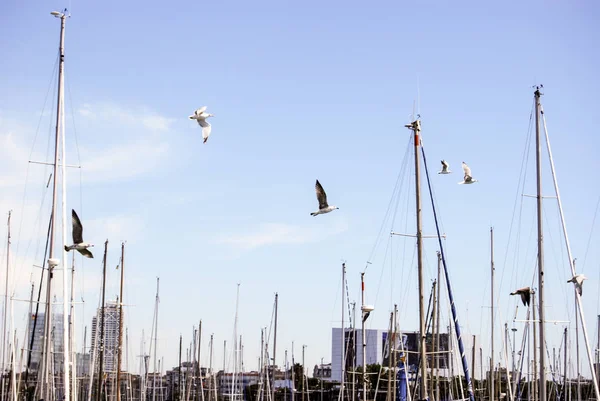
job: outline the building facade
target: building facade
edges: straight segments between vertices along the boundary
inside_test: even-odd
[[[117,303],[104,306],[104,341],[103,370],[105,373],[116,372],[117,368],[117,359],[119,328],[119,309]],[[92,320],[92,353],[96,353],[95,359],[95,363],[99,364],[100,337],[100,332],[101,308],[98,308],[97,313]]]
[[[353,366],[362,366],[363,362],[362,339],[362,330],[345,329],[343,341],[341,328],[332,328],[332,347],[331,380],[340,382],[342,374],[342,351],[345,350],[345,371],[351,370]],[[365,329],[366,339],[366,365],[374,364],[389,365],[390,349],[388,342],[388,331],[376,329]],[[398,332],[396,338],[391,341],[392,349],[396,354],[396,361],[400,363],[400,356],[406,355],[408,365],[410,370],[416,370],[418,363],[419,337],[418,332]],[[439,333],[437,349],[442,352],[449,350],[448,333]],[[441,353],[437,355],[440,370],[448,369],[448,353]],[[432,349],[432,337],[429,333],[426,338],[426,346],[429,353]],[[434,355],[427,355],[428,366],[432,366],[434,359]]]
[[[36,315],[32,313],[28,329],[28,340],[27,349],[33,337],[33,343],[30,364],[30,369],[34,372],[41,368],[41,360],[45,335],[45,323],[46,325],[45,313],[41,312]],[[50,350],[54,363],[54,373],[59,373],[63,371],[63,335],[64,329],[63,314],[52,313],[51,318],[52,322],[51,326],[50,335],[51,341],[50,346]]]

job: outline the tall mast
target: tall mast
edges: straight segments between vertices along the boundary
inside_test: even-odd
[[[387,384],[386,401],[392,401],[395,399],[392,395],[392,363],[392,332],[394,317],[394,313],[393,310],[390,314],[389,326],[387,335],[388,357],[388,371]]]
[[[201,401],[204,401],[204,395],[203,380],[201,368],[201,355],[202,333],[202,320],[199,321],[198,338],[198,357],[197,359],[198,371],[197,377],[200,381]]]
[[[597,332],[597,338],[596,357],[596,381],[598,382],[600,375],[600,315],[598,315],[597,318],[598,319],[597,326],[598,327]]]
[[[295,384],[295,368],[294,349],[294,341],[292,341],[291,353],[292,363],[291,376],[292,384],[291,397],[291,401],[294,401],[295,398],[294,395],[296,391]]]
[[[259,375],[260,373],[259,384],[259,390],[258,397],[259,401],[262,400],[262,396],[264,392],[265,373],[264,362],[265,351],[264,334],[264,330],[265,329],[261,328],[261,342],[260,351],[261,349],[259,360],[260,370]]]
[[[209,357],[209,372],[210,382],[209,388],[208,401],[212,401],[212,395],[211,386],[213,386],[214,385],[213,380],[213,371],[212,367],[213,359],[213,340],[214,334],[211,334],[210,340]]]
[[[437,280],[438,284],[436,289],[437,293],[436,320],[436,328],[435,328],[437,340],[437,346],[436,353],[441,348],[440,345],[440,305],[441,301],[440,294],[441,280],[440,282],[441,270],[441,265],[442,263],[441,254],[438,250],[437,255],[438,261]],[[435,400],[440,401],[439,382],[439,372],[440,358],[439,354],[435,354],[435,384]]]
[[[567,385],[568,365],[567,366],[568,357],[567,359],[568,354],[567,350],[569,348],[567,344],[568,344],[567,339],[568,341],[567,333],[568,335],[567,329],[565,326],[564,333],[564,338],[563,342],[564,346],[564,366],[563,371],[564,369],[563,390],[563,395],[564,393],[563,399],[567,401],[567,389],[568,383]]]
[[[271,386],[272,392],[271,401],[275,401],[275,382],[276,378],[275,374],[276,364],[276,350],[277,328],[278,306],[278,292],[275,295],[275,307],[274,314],[275,312],[274,321],[274,329],[273,352],[273,360],[272,379]]]
[[[544,268],[543,245],[543,218],[542,214],[543,210],[542,185],[541,144],[540,127],[540,87],[536,87],[534,94],[535,98],[535,120],[536,142],[536,149],[537,207],[538,255],[538,283],[539,305],[539,338],[540,342],[539,357],[539,400],[546,401],[545,351],[545,326],[544,295]]]
[[[308,346],[306,345],[302,345],[302,378],[301,376],[302,382],[302,401],[306,401],[304,399],[306,391],[307,391],[305,385],[305,348]]]
[[[121,401],[121,390],[120,381],[121,371],[122,349],[123,323],[123,294],[124,272],[124,242],[122,242],[121,253],[121,260],[120,267],[121,271],[120,278],[120,285],[119,308],[119,323],[118,342],[117,361],[116,390],[117,398],[116,396],[117,401]]]
[[[237,330],[238,320],[239,298],[239,291],[240,283],[237,284],[236,301],[236,310],[234,324],[233,349],[233,369],[231,385],[231,396],[230,400],[233,401],[235,396],[236,384],[236,377],[238,358],[237,354],[238,348]]]
[[[69,320],[69,348],[72,353],[72,360],[76,362],[72,366],[71,370],[72,390],[72,400],[78,401],[77,371],[76,354],[75,330],[74,301],[75,270],[75,252],[72,252],[70,298],[69,305],[70,303]],[[84,354],[85,352],[85,337],[86,333],[84,328]]]
[[[345,335],[344,324],[345,302],[345,290],[344,292],[345,284],[345,280],[346,268],[345,263],[342,263],[342,289],[341,308],[342,312],[341,319],[341,366],[340,397],[340,401],[344,401],[344,394],[345,372]]]
[[[361,308],[362,314],[361,318],[362,324],[361,330],[362,334],[362,363],[363,385],[363,400],[367,401],[366,382],[367,378],[366,373],[366,365],[367,361],[366,354],[367,347],[366,340],[365,324],[369,314],[375,309],[371,306],[365,305],[365,288],[364,277],[365,273],[363,271],[361,274]]]
[[[431,349],[432,353],[431,357],[432,361],[432,368],[431,373],[432,379],[429,384],[430,384],[430,393],[433,401],[439,401],[435,394],[435,388],[436,378],[434,374],[435,372],[434,370],[436,365],[437,349],[436,333],[435,332],[437,316],[437,310],[436,306],[438,301],[437,296],[439,284],[438,280],[433,280],[432,291],[433,304],[432,313],[431,327],[432,339],[432,345]]]
[[[10,230],[10,226],[12,210],[8,212],[7,229],[7,245],[6,268],[5,296],[4,305],[3,323],[2,340],[2,352],[1,361],[2,359],[1,380],[2,385],[0,390],[2,393],[2,400],[4,400],[4,375],[6,359],[5,356],[6,336],[7,326],[6,322],[7,320],[8,298],[9,286],[8,287],[9,279],[9,269],[11,237]]]
[[[575,338],[576,346],[576,361],[577,389],[577,399],[581,401],[581,382],[580,367],[581,367],[580,363],[579,340],[579,317],[577,313],[575,315],[575,334],[576,340]]]
[[[418,273],[419,303],[419,325],[420,341],[419,345],[420,359],[420,372],[420,395],[421,399],[428,399],[427,388],[427,373],[425,321],[424,296],[423,263],[422,250],[423,246],[422,241],[421,201],[420,186],[420,159],[419,155],[420,141],[420,121],[418,119],[405,126],[414,132],[415,177],[416,199],[417,251]]]
[[[352,362],[351,360],[352,366],[352,383],[351,392],[352,394],[351,401],[355,401],[355,384],[356,362],[356,316],[356,302],[352,302],[352,328],[351,335],[352,341]]]
[[[494,387],[494,372],[495,368],[494,363],[494,272],[495,270],[494,265],[494,245],[493,228],[490,228],[490,246],[491,280],[491,342],[490,374],[490,400],[493,401],[495,396]]]
[[[104,322],[105,300],[105,292],[106,272],[107,252],[108,240],[106,240],[104,246],[103,269],[102,289],[100,313],[100,332],[99,355],[99,372],[98,377],[96,397],[96,401],[102,401],[103,397],[102,396],[103,385],[102,387],[104,369],[103,365],[104,353],[104,330],[105,326]]]
[[[183,384],[182,378],[182,374],[181,370],[182,366],[181,360],[182,346],[182,335],[180,334],[179,348],[179,352],[178,377],[178,392],[179,398],[178,396],[179,401],[183,400],[183,388],[182,384]]]
[[[157,277],[156,282],[156,295],[155,300],[154,323],[154,329],[153,327],[154,335],[154,344],[153,367],[154,373],[153,378],[153,390],[152,401],[156,401],[156,376],[158,367],[157,366],[157,340],[158,318],[159,292],[159,277]]]
[[[63,121],[62,115],[64,86],[63,82],[64,60],[64,37],[66,17],[65,12],[52,11],[51,15],[61,19],[61,24],[59,48],[58,98],[57,103],[56,128],[55,133],[55,151],[53,169],[53,184],[52,195],[51,226],[49,238],[48,280],[47,287],[47,294],[44,333],[42,381],[43,395],[47,401],[50,395],[50,391],[48,379],[49,371],[51,365],[49,353],[50,349],[51,317],[51,284],[54,268],[59,264],[59,260],[54,258],[56,218],[57,191],[58,183],[57,179],[59,163],[61,130]],[[65,373],[68,378],[68,370],[67,357],[65,357]],[[65,380],[65,390],[68,390],[68,380]],[[68,391],[65,391],[66,395],[65,401],[68,401]],[[64,355],[68,355],[67,351]]]
[[[532,290],[531,295],[531,303],[533,323],[532,325],[533,329],[533,361],[532,378],[533,376],[532,385],[533,401],[537,401],[539,393],[538,387],[534,385],[536,380],[537,372],[538,361],[537,356],[537,344],[538,338],[536,328],[536,292]]]
[[[367,317],[365,309],[365,296],[364,292],[365,288],[364,281],[364,271],[361,274],[361,308],[362,312],[361,321],[362,347],[362,370],[363,378],[362,382],[363,384],[362,399],[366,401],[367,400],[366,385],[366,346],[365,323]]]
[[[392,344],[391,351],[394,351],[389,355],[393,362],[393,381],[392,379],[393,388],[392,392],[394,401],[397,397],[397,388],[396,390],[397,382],[397,357],[396,359],[397,353],[395,347],[396,343],[396,339],[398,335],[397,328],[397,315],[398,313],[397,304],[394,304],[393,317],[393,329],[392,340],[393,338]]]

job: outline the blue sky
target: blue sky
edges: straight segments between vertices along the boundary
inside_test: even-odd
[[[68,208],[75,207],[83,221],[85,237],[96,245],[93,261],[77,259],[79,295],[86,301],[78,310],[79,343],[97,305],[103,241],[109,238],[109,299],[117,295],[119,241],[127,239],[125,304],[129,304],[130,364],[137,367],[142,328],[148,338],[152,319],[156,277],[160,275],[159,351],[168,367],[175,365],[179,334],[189,343],[193,326],[202,318],[205,334],[215,333],[217,367],[221,367],[223,339],[231,343],[235,308],[236,283],[240,283],[239,331],[243,335],[246,369],[256,368],[261,328],[270,324],[274,293],[279,292],[278,363],[295,340],[297,357],[305,343],[307,366],[330,359],[331,327],[339,326],[341,260],[347,261],[351,298],[359,302],[359,275],[369,258],[373,263],[367,270],[367,301],[376,304],[369,326],[384,329],[393,303],[400,303],[402,329],[417,330],[416,267],[411,240],[393,239],[394,256],[385,253],[388,236],[377,236],[398,174],[410,175],[402,166],[410,133],[405,127],[417,98],[431,174],[436,172],[442,157],[450,162],[454,175],[432,177],[444,231],[456,301],[465,333],[483,336],[484,350],[489,330],[489,226],[495,226],[499,326],[512,316],[517,301],[507,293],[530,283],[535,268],[533,199],[525,197],[521,222],[513,214],[535,83],[545,84],[543,99],[573,251],[579,267],[588,277],[584,300],[591,337],[598,312],[598,223],[590,239],[595,208],[600,196],[597,124],[599,6],[593,2],[505,2],[491,6],[475,2],[275,2],[101,2],[20,2],[9,0],[0,17],[0,49],[4,56],[0,67],[1,213],[14,209],[12,286],[18,299],[28,298],[31,276],[37,285],[43,234],[49,210],[49,193],[44,191],[49,169],[26,164],[32,158],[50,161],[47,145],[51,134],[59,24],[48,12],[69,6],[72,15],[66,27],[66,114],[69,162],[84,167],[69,172]],[[573,321],[572,296],[554,200],[547,199],[548,319]],[[413,185],[404,184],[394,230],[414,232]],[[317,206],[313,187],[317,177],[340,210],[313,219],[309,214]],[[199,127],[186,117],[203,104],[215,115],[209,142],[203,146]],[[435,243],[428,239],[425,250],[427,287],[435,273]],[[463,159],[480,182],[472,186],[457,186]],[[429,204],[424,202],[424,232],[435,233]],[[559,347],[562,324],[548,328],[551,346]],[[529,160],[526,193],[534,194],[532,154]],[[554,194],[548,169],[544,179],[545,195]],[[371,254],[375,241],[384,243]],[[523,253],[519,263],[512,256]]]

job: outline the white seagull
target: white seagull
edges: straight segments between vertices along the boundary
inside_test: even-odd
[[[84,242],[82,236],[83,230],[82,225],[78,216],[74,210],[72,210],[72,233],[73,245],[67,246],[66,244],[64,247],[65,251],[69,252],[70,250],[75,249],[84,256],[88,258],[93,258],[93,254],[88,250],[89,247],[93,247],[95,245],[88,243]]]
[[[574,276],[569,280],[566,282],[573,282],[580,296],[582,295],[582,289],[583,281],[587,279],[583,274],[578,274]]]
[[[472,178],[470,169],[464,161],[462,162],[462,166],[464,173],[464,177],[463,181],[458,183],[459,184],[472,184],[479,181]]]
[[[317,199],[319,203],[319,211],[309,213],[313,216],[316,216],[322,214],[328,213],[334,210],[339,208],[335,206],[329,206],[327,202],[327,196],[323,188],[317,178],[316,182],[315,187]]]
[[[197,120],[198,123],[202,128],[203,143],[206,143],[211,132],[211,125],[206,120],[206,119],[215,115],[208,113],[205,112],[207,105],[195,110],[194,114],[189,116],[189,119]]]
[[[510,295],[520,295],[522,301],[525,306],[528,306],[530,302],[531,291],[530,287],[526,287],[519,289],[514,292],[510,293]]]
[[[440,174],[448,174],[452,172],[449,169],[449,165],[445,160],[441,160],[442,168],[442,170],[437,173]]]

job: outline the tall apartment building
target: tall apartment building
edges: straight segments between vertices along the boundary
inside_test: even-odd
[[[332,347],[331,380],[341,382],[342,350],[345,349],[345,368],[348,372],[352,366],[362,366],[363,357],[362,346],[362,333],[360,329],[355,330],[354,335],[352,329],[345,329],[343,341],[341,328],[332,328]],[[366,365],[374,364],[389,365],[389,355],[388,330],[366,329]],[[407,361],[409,369],[413,371],[417,369],[418,361],[419,337],[417,332],[402,332],[397,334],[395,341],[391,341],[392,349],[396,351],[397,359],[402,354],[401,350],[409,351]],[[441,351],[449,351],[448,333],[439,333],[439,348],[435,346]],[[449,359],[447,353],[438,354],[439,367],[442,371],[442,376],[448,367]],[[432,345],[432,337],[429,333],[426,338],[426,348],[430,353]],[[428,366],[432,366],[433,361],[432,356],[428,355]]]
[[[109,304],[104,307],[104,343],[103,370],[105,373],[116,372],[117,368],[118,337],[119,335],[119,309],[117,303]],[[101,308],[98,308],[97,313],[92,320],[92,343],[91,345],[92,353],[96,353],[95,360],[97,365],[99,362],[100,338],[100,332]]]
[[[33,343],[31,355],[30,370],[35,372],[42,366],[40,365],[45,335],[45,313],[41,312],[37,314],[37,320],[35,314],[31,314],[31,319],[29,323],[27,344],[26,349],[28,349],[33,335]],[[54,361],[54,373],[62,372],[63,368],[63,333],[64,329],[63,318],[63,314],[51,313],[51,321],[52,319],[50,334],[51,341],[50,346],[50,352]],[[35,322],[35,331],[34,329]]]

